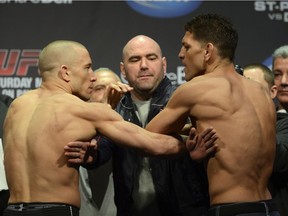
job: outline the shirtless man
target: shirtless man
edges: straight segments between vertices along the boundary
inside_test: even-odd
[[[233,62],[238,39],[237,31],[227,19],[218,15],[207,14],[197,16],[185,25],[185,31],[179,56],[185,68],[185,78],[187,82],[179,87],[172,96],[165,109],[158,114],[145,128],[151,131],[166,134],[180,131],[189,115],[200,132],[205,128],[211,126],[217,131],[218,137],[218,150],[213,157],[207,160],[207,172],[209,181],[210,207],[208,215],[266,215],[279,215],[267,188],[268,180],[272,170],[275,151],[275,111],[273,103],[267,90],[257,83],[238,74],[235,70]],[[192,150],[194,146],[187,146]]]
[[[39,68],[42,79],[40,88],[30,91],[14,100],[8,111],[4,126],[4,161],[10,195],[9,204],[3,216],[14,215],[43,215],[78,215],[80,204],[80,198],[78,188],[78,168],[70,166],[63,150],[65,144],[75,140],[90,141],[98,131],[118,143],[131,147],[141,148],[145,152],[155,155],[165,155],[178,153],[185,149],[183,143],[171,136],[152,133],[131,123],[124,121],[120,115],[102,103],[89,103],[85,102],[90,98],[95,78],[91,67],[92,63],[89,53],[83,45],[72,41],[54,41],[44,48],[39,57]]]

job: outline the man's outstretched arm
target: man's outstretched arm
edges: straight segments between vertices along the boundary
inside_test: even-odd
[[[188,138],[186,141],[186,147],[189,152],[191,159],[197,161],[201,161],[206,158],[212,155],[216,152],[217,148],[217,144],[214,142],[218,139],[216,132],[212,127],[208,128],[198,135],[196,130],[193,126],[190,130]],[[98,153],[97,154],[98,148],[97,142],[94,138],[91,142],[85,142],[77,141],[68,143],[64,148],[65,154],[68,158],[68,162],[75,165],[83,165],[88,168],[90,167],[94,167],[94,164],[97,159]]]

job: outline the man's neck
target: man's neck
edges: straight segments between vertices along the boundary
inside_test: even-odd
[[[72,95],[72,90],[70,86],[68,85],[67,84],[67,83],[63,81],[53,80],[52,81],[48,80],[46,81],[42,81],[42,85],[41,83],[40,89],[47,90],[51,92],[62,92],[71,93]]]
[[[209,63],[206,68],[205,73],[206,74],[208,74],[212,72],[215,74],[215,72],[223,73],[223,71],[233,71],[234,69],[234,63],[227,59],[223,59],[219,58],[215,59],[211,58],[209,61]]]
[[[134,91],[132,91],[131,94],[132,99],[138,101],[136,100],[141,101],[146,101],[151,99],[152,98],[152,94],[139,94],[138,92]]]

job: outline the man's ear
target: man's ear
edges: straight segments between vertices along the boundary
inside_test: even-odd
[[[162,62],[164,73],[164,77],[166,75],[167,71],[167,62],[166,57],[162,57]]]
[[[123,62],[120,62],[120,70],[122,77],[126,79],[126,72],[125,67]]]
[[[62,65],[60,70],[60,74],[61,78],[67,82],[69,82],[71,79],[70,75],[70,71],[69,71],[67,66],[66,65]]]
[[[274,85],[270,88],[270,94],[272,99],[274,99],[276,97],[277,93],[277,87],[278,86]]]
[[[206,60],[210,59],[214,50],[214,45],[211,43],[207,43],[206,45],[204,56]]]

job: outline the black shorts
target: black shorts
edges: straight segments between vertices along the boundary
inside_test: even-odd
[[[36,202],[38,203],[17,203],[9,204],[5,210],[3,216],[54,216],[79,216],[79,208],[69,205],[62,203],[40,203]]]
[[[5,208],[7,207],[9,198],[9,191],[7,190],[1,190],[0,193],[0,215],[2,215]]]
[[[276,216],[280,215],[277,208],[276,204],[271,200],[267,200],[263,201],[255,202],[250,202],[232,203],[215,205],[211,206],[208,211],[208,216],[229,216],[242,215],[240,216],[249,215],[264,215]]]

